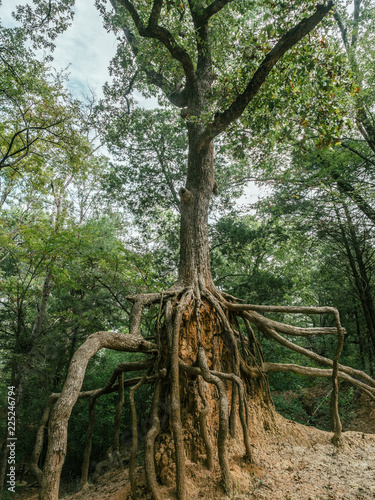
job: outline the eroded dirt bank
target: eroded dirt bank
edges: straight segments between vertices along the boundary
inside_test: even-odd
[[[205,499],[210,500],[226,499],[234,500],[247,499],[280,500],[334,500],[375,499],[375,434],[365,434],[361,432],[350,431],[343,433],[343,446],[338,450],[329,442],[332,434],[286,420],[277,414],[272,417],[269,427],[262,421],[261,429],[254,412],[254,428],[252,437],[255,465],[249,465],[243,459],[243,450],[237,441],[231,441],[231,470],[236,483],[231,497],[225,495],[220,484],[220,473],[218,469],[208,473],[203,464],[187,463],[189,500]],[[100,478],[99,483],[90,485],[88,489],[65,498],[69,500],[130,500],[130,486],[128,482],[128,470],[109,472]],[[173,487],[173,470],[171,470],[170,485],[165,477],[165,485],[161,487],[162,498],[174,500]],[[140,492],[138,498],[146,500],[151,499],[144,488],[144,479],[140,468],[139,477]],[[37,499],[36,490],[27,494],[26,489],[21,499]]]

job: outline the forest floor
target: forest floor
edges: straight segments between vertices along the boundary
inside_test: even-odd
[[[375,403],[362,396],[356,417],[347,424],[347,430],[343,435],[343,446],[338,450],[329,442],[333,434],[287,420],[276,414],[267,425],[263,422],[261,431],[255,429],[251,437],[255,465],[250,465],[243,461],[243,450],[237,440],[230,443],[231,458],[230,463],[235,485],[231,496],[226,496],[220,485],[220,473],[218,468],[211,472],[207,471],[204,466],[187,461],[187,484],[189,500],[205,499],[210,500],[240,500],[244,499],[275,500],[334,500],[375,499]],[[130,487],[128,479],[128,470],[105,473],[100,479],[98,483],[90,485],[86,490],[69,496],[62,496],[67,500],[130,500]],[[143,473],[139,469],[139,499],[147,500],[151,497],[145,493]],[[161,487],[162,498],[167,500],[175,498],[172,484]],[[27,492],[25,487],[22,495],[15,495],[13,499],[37,500],[36,490]],[[254,423],[258,417],[254,412]]]

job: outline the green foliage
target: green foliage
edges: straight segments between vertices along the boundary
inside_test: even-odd
[[[273,398],[277,411],[286,418],[307,425],[311,425],[326,431],[331,431],[330,408],[330,403],[331,387],[328,381],[297,387],[278,389],[273,393]],[[349,426],[351,421],[356,415],[356,407],[357,395],[353,387],[345,385],[341,385],[339,396],[339,407],[341,420],[345,430]],[[274,379],[276,374],[272,374],[271,379],[271,384]]]
[[[216,282],[231,293],[240,297],[248,303],[279,304],[286,304],[313,303],[314,299],[309,288],[311,252],[309,248],[302,253],[298,250],[303,241],[290,225],[286,225],[275,218],[259,218],[254,216],[234,217],[229,216],[220,220],[215,227],[212,255],[212,259]]]
[[[81,131],[76,130],[74,148],[70,142],[49,147],[48,153],[39,142],[40,156],[37,175],[25,166],[22,175],[9,175],[10,169],[2,169],[0,173],[0,195],[3,202],[0,218],[0,308],[1,384],[5,387],[11,382],[18,388],[17,419],[18,437],[24,444],[17,457],[20,462],[29,460],[34,443],[36,430],[48,395],[61,390],[71,358],[77,347],[94,331],[117,329],[127,333],[129,307],[125,296],[156,287],[153,257],[146,252],[136,253],[127,244],[129,227],[108,209],[106,216],[99,209],[101,182],[107,168],[107,159],[95,154],[87,136],[83,122]],[[110,434],[110,426],[101,430],[104,437]],[[113,367],[105,369],[100,365],[104,378]],[[82,424],[78,417],[77,426],[82,436]]]
[[[20,28],[14,28],[8,29],[0,26],[0,42],[1,46],[0,73],[0,169],[9,169],[7,182],[10,186],[18,172],[26,171],[34,176],[34,183],[38,182],[38,176],[45,157],[49,155],[51,148],[68,148],[73,151],[77,146],[75,137],[77,130],[75,121],[79,113],[78,103],[73,100],[64,87],[64,77],[60,74],[54,75],[47,66],[46,62],[37,60],[32,52],[27,46],[24,31]]]
[[[60,0],[53,2],[46,0],[33,0],[33,5],[25,4],[15,6],[14,18],[22,24],[23,32],[31,41],[34,47],[38,49],[42,48],[54,50],[55,46],[54,42],[59,34],[65,31],[71,23],[74,14],[73,9],[75,2],[74,0]]]
[[[298,422],[302,424],[307,425],[312,424],[309,416],[306,412],[300,399],[298,396],[298,393],[293,392],[293,390],[288,389],[283,392],[279,393],[273,393],[272,395],[273,401],[277,410],[281,415],[287,419]]]

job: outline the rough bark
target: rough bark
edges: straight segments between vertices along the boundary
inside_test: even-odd
[[[209,206],[215,181],[213,163],[213,142],[203,151],[198,153],[197,146],[199,139],[198,132],[190,131],[190,142],[188,164],[188,174],[186,188],[181,188],[179,193],[181,201],[180,246],[180,265],[178,282],[190,287],[198,280],[198,276],[205,281],[206,286],[213,288],[209,256],[208,223],[207,225]]]

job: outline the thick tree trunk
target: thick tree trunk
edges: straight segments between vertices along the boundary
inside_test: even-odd
[[[213,160],[213,141],[200,150],[200,132],[197,126],[189,125],[189,142],[188,171],[186,187],[180,189],[181,206],[179,283],[190,286],[200,278],[208,288],[212,288],[213,284],[212,280],[209,255],[208,220],[209,205],[215,184]]]
[[[186,186],[180,189],[181,207],[181,240],[179,277],[176,284],[163,293],[143,294],[127,298],[134,303],[129,321],[129,336],[110,332],[101,332],[89,337],[73,356],[64,388],[51,414],[49,425],[49,441],[43,473],[41,477],[40,500],[57,500],[61,470],[65,459],[68,421],[81,387],[87,362],[94,353],[102,347],[133,352],[147,352],[153,355],[151,375],[147,374],[136,380],[131,391],[131,398],[133,442],[129,474],[133,498],[137,496],[137,480],[138,426],[134,392],[144,383],[153,381],[157,387],[152,405],[152,424],[146,437],[145,457],[146,479],[155,499],[160,499],[156,473],[161,482],[170,486],[174,485],[177,500],[186,500],[188,496],[186,485],[186,459],[196,463],[205,463],[210,470],[218,464],[225,493],[229,495],[233,489],[229,463],[228,434],[242,447],[248,460],[252,459],[249,431],[251,423],[251,402],[259,401],[263,403],[256,417],[270,430],[273,407],[270,400],[266,364],[250,323],[265,331],[278,342],[314,359],[314,354],[286,341],[278,332],[288,335],[337,335],[338,345],[334,361],[318,358],[333,368],[329,373],[314,372],[315,375],[331,377],[335,388],[332,408],[335,418],[335,438],[339,439],[341,430],[337,407],[338,379],[345,370],[338,362],[342,346],[343,334],[336,311],[331,308],[289,308],[287,313],[329,313],[337,316],[337,328],[319,329],[296,328],[269,319],[255,313],[256,309],[284,312],[284,307],[240,305],[235,299],[215,288],[212,280],[209,257],[208,218],[210,200],[215,187],[213,160],[213,141],[202,140],[201,126],[189,124],[189,142],[188,173]],[[141,317],[144,307],[158,304],[159,311],[155,328],[157,343],[151,344],[143,339],[141,332]],[[115,371],[106,389],[111,389],[118,375]],[[300,373],[302,368],[289,365],[286,369]],[[268,365],[268,369],[283,371],[281,367]],[[158,324],[164,311],[164,322]],[[247,336],[242,335],[241,328],[245,329]],[[84,478],[86,482],[87,455]],[[241,424],[236,430],[236,420]]]

